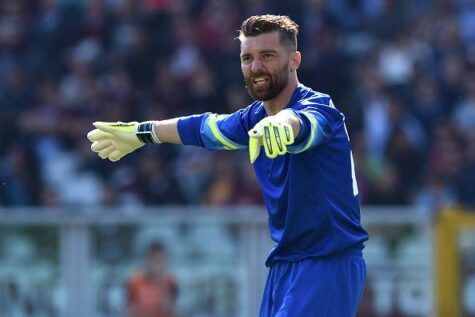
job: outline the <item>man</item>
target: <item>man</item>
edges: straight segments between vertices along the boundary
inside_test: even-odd
[[[344,123],[344,116],[336,109],[328,95],[316,92],[298,82],[297,71],[302,58],[297,49],[298,25],[286,16],[265,15],[251,17],[242,23],[239,38],[241,45],[241,66],[247,89],[256,102],[230,115],[217,115],[208,113],[162,121],[115,123],[96,122],[88,137],[93,143],[91,147],[101,158],[115,161],[147,143],[167,142],[200,146],[210,149],[225,149],[229,150],[249,148],[250,159],[264,194],[265,203],[269,214],[270,237],[276,242],[265,263],[270,269],[260,309],[260,317],[280,316],[300,317],[331,316],[338,317],[355,316],[364,285],[366,270],[361,250],[368,234],[361,228],[358,192],[349,140]]]
[[[146,256],[146,260],[144,270],[134,275],[127,284],[128,300],[129,298],[128,309],[128,317],[172,317],[174,314],[174,308],[177,292],[177,286],[175,280],[168,271],[166,265],[166,249],[161,243],[152,243],[149,247]]]

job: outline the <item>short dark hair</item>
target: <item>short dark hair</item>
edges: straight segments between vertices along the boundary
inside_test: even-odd
[[[278,31],[280,35],[281,43],[285,46],[292,50],[297,50],[297,39],[299,27],[294,21],[287,16],[279,15],[268,15],[261,15],[251,16],[242,23],[238,38],[242,41],[242,37],[257,36],[261,34]]]
[[[151,242],[147,249],[147,255],[150,256],[157,253],[164,253],[166,252],[166,248],[164,244],[162,242],[158,241]]]

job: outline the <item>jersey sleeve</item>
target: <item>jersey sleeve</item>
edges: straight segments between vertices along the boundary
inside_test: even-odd
[[[249,125],[249,110],[246,108],[231,114],[220,115],[212,113],[206,113],[198,115],[189,116],[180,118],[178,122],[178,131],[183,144],[188,145],[193,145],[203,147],[212,150],[234,150],[248,148],[249,138],[247,133]]]
[[[344,124],[344,115],[338,110],[334,106],[331,100],[329,98],[326,103],[312,102],[304,102],[301,107],[293,109],[292,110],[300,120],[301,126],[301,130],[294,144],[287,147],[289,152],[295,154],[303,152],[316,147],[326,142],[331,139],[335,131]]]

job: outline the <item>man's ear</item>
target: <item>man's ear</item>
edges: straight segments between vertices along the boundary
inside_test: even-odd
[[[297,51],[293,53],[292,61],[293,69],[293,70],[297,70],[299,68],[301,61],[301,53],[298,51]]]

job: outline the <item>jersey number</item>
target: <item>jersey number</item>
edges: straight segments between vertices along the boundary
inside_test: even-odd
[[[353,194],[355,196],[357,196],[359,192],[358,191],[358,187],[356,177],[355,169],[354,165],[354,161],[352,153],[352,151],[350,151],[351,167],[352,180]]]
[[[352,184],[353,190],[353,195],[356,196],[358,195],[359,191],[358,192],[358,187],[356,177],[354,162],[352,151],[350,151],[351,169]],[[349,135],[345,124],[344,127],[344,128],[348,138],[348,141],[350,141]]]

